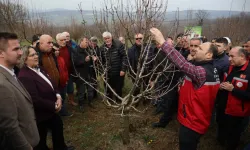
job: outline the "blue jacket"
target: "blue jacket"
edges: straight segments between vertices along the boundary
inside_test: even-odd
[[[218,56],[214,59],[214,64],[217,69],[220,79],[221,83],[223,79],[223,73],[226,72],[229,66],[229,58],[226,54],[225,51],[224,53]]]

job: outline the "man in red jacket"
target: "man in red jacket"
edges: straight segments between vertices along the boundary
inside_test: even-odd
[[[218,135],[218,140],[222,145],[226,143],[227,150],[236,150],[240,139],[241,134],[243,130],[244,126],[242,126],[243,122],[250,116],[250,88],[249,84],[250,78],[250,67],[247,52],[241,47],[235,47],[230,50],[229,54],[229,58],[230,64],[228,71],[224,73],[224,79],[220,86],[220,89],[218,93],[218,105],[217,109]]]
[[[165,40],[161,32],[155,28],[149,29],[157,42],[161,44],[162,51],[166,53],[166,57],[182,71],[186,75],[183,83],[180,88],[178,110],[178,119],[181,125],[179,132],[179,142],[180,150],[196,150],[199,142],[200,137],[206,132],[209,126],[215,99],[217,92],[219,88],[219,77],[217,73],[217,69],[213,66],[213,57],[216,56],[217,51],[217,47],[212,44],[207,42],[202,44],[198,47],[194,56],[194,62],[193,64],[187,61],[173,46],[170,42]]]

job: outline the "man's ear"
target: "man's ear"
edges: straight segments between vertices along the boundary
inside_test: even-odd
[[[206,55],[207,60],[208,59],[212,59],[213,57],[213,53],[211,52],[207,52]]]
[[[4,51],[2,50],[0,50],[0,58],[3,58],[4,57],[4,53],[3,55]]]

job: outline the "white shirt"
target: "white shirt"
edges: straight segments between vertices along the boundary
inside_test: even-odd
[[[0,67],[4,68],[5,70],[11,74],[11,76],[13,76],[16,80],[16,76],[14,72],[14,69],[11,70],[4,66],[0,64]]]

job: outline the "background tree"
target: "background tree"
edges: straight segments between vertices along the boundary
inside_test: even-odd
[[[197,20],[197,24],[200,26],[203,26],[204,22],[204,21],[208,19],[209,13],[205,10],[198,10],[195,14]]]

